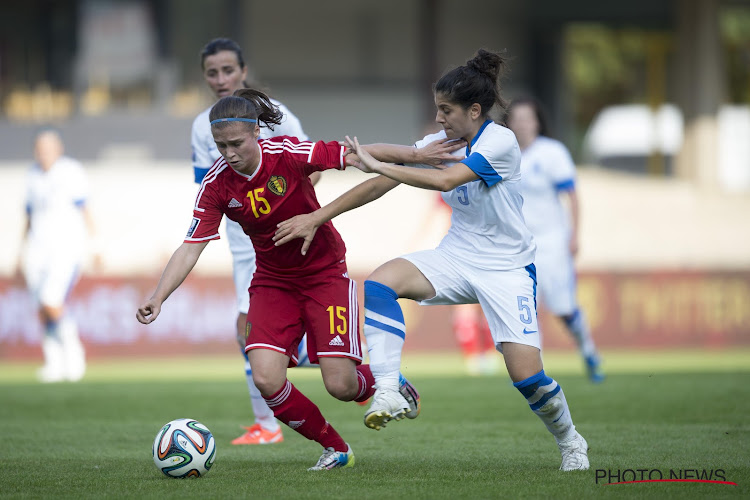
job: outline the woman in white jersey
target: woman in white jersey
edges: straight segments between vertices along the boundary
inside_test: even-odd
[[[255,420],[254,426],[246,427],[246,432],[231,442],[236,445],[277,443],[283,441],[282,430],[270,409],[253,383],[251,366],[244,351],[244,335],[249,302],[248,288],[256,268],[255,252],[252,244],[238,223],[225,218],[226,233],[233,261],[233,275],[236,291],[238,314],[236,322],[237,340],[244,357],[246,378]],[[205,80],[217,99],[231,95],[237,90],[248,86],[246,82],[248,69],[244,62],[242,51],[237,43],[227,38],[217,38],[206,44],[201,53],[201,66]],[[209,115],[210,107],[196,117],[192,126],[191,141],[195,182],[199,185],[208,171],[221,156],[212,136]],[[272,99],[284,117],[281,123],[273,127],[261,127],[260,139],[284,135],[296,137],[303,141],[308,139],[297,118],[281,103]],[[300,344],[299,358],[301,365],[310,366],[305,337]],[[321,173],[316,172],[310,177],[314,185]]]
[[[457,151],[457,161],[440,170],[420,169],[380,162],[374,159],[353,140],[347,139],[361,161],[359,169],[381,175],[357,186],[319,211],[282,222],[275,237],[277,244],[302,236],[309,246],[316,227],[338,214],[374,200],[400,183],[443,192],[443,198],[453,209],[451,228],[436,249],[412,253],[385,263],[374,271],[365,283],[365,335],[377,389],[364,418],[366,426],[378,430],[390,421],[415,416],[398,390],[400,361],[406,330],[398,298],[409,298],[425,305],[479,303],[487,318],[496,347],[503,355],[509,375],[535,414],[539,416],[556,439],[562,456],[561,470],[584,470],[589,468],[586,441],[575,429],[562,388],[543,371],[536,313],[534,242],[521,214],[520,173],[520,150],[513,132],[489,119],[488,114],[496,104],[502,104],[498,82],[505,60],[500,54],[480,50],[472,60],[442,76],[435,86],[436,120],[443,128],[443,132],[425,137],[417,146],[441,137],[466,141],[466,151]]]
[[[600,360],[585,316],[578,304],[574,259],[578,250],[578,225],[579,213],[575,182],[575,166],[567,149],[561,142],[549,137],[545,118],[540,103],[532,97],[522,97],[513,101],[508,109],[508,125],[515,134],[522,150],[521,167],[522,176],[521,187],[524,200],[523,209],[524,218],[534,237],[537,247],[535,264],[539,272],[538,284],[542,303],[564,324],[567,330],[575,339],[581,352],[590,380],[595,383],[603,382],[604,376],[600,367]]]
[[[83,377],[86,366],[84,349],[79,337],[76,321],[66,308],[66,302],[70,292],[77,281],[86,254],[88,238],[93,231],[92,219],[86,205],[88,194],[88,182],[84,169],[78,161],[64,155],[64,145],[57,131],[45,130],[38,134],[35,141],[35,163],[28,173],[26,201],[27,220],[23,256],[21,266],[27,285],[37,304],[44,331],[42,346],[45,363],[37,375],[42,382],[77,381]]]

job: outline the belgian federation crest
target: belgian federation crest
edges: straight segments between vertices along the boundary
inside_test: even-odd
[[[283,196],[287,190],[287,182],[285,178],[281,176],[271,176],[267,184],[270,191],[279,196]]]

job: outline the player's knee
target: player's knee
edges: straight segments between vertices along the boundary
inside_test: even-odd
[[[280,390],[285,380],[279,380],[279,377],[272,375],[274,374],[267,373],[261,370],[253,370],[252,375],[254,384],[260,392],[263,397],[270,397]]]
[[[324,382],[327,390],[331,396],[342,401],[351,401],[356,397],[358,388],[356,384],[349,383],[349,380],[336,379],[338,380],[329,380]]]

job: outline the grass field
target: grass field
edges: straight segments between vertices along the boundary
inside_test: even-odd
[[[239,358],[92,362],[85,380],[77,384],[40,385],[34,382],[35,364],[3,363],[0,367],[0,498],[417,498],[727,498],[750,497],[750,350],[719,352],[606,352],[607,381],[597,387],[587,383],[574,353],[546,354],[546,370],[563,386],[578,428],[590,444],[591,471],[570,473],[558,472],[560,457],[553,439],[505,376],[465,377],[459,357],[406,355],[404,371],[422,393],[422,415],[415,421],[393,423],[378,433],[362,426],[363,407],[336,401],[324,392],[316,369],[290,371],[290,379],[315,402],[356,452],[355,468],[315,473],[305,471],[318,459],[322,448],[285,428],[285,443],[258,447],[236,447],[228,444],[248,421],[249,404]],[[209,426],[217,441],[217,460],[205,478],[184,480],[167,479],[152,464],[151,443],[164,422],[181,417],[192,417]],[[667,479],[670,470],[693,477],[692,470],[723,474],[724,480],[738,485],[669,482],[607,485],[614,477],[596,479],[596,468],[615,475],[618,471],[646,469],[646,479],[657,470]]]

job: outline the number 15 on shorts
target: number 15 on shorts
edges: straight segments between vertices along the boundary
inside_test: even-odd
[[[329,306],[326,310],[329,314],[329,318],[330,334],[333,335],[339,334],[344,336],[347,332],[347,311],[346,307],[340,306]]]

